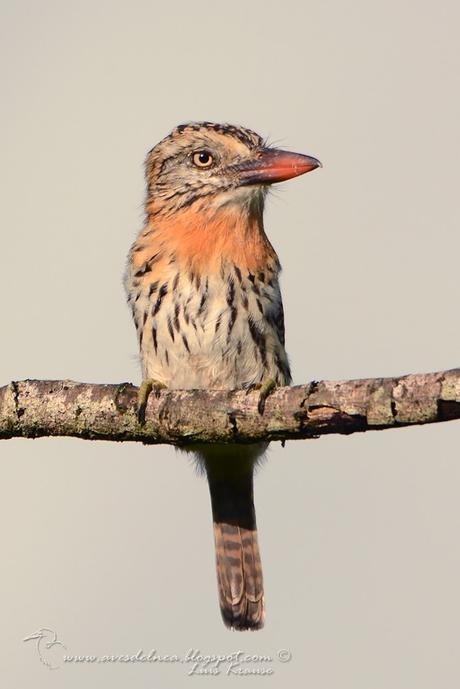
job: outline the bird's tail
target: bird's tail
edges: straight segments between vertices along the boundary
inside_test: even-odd
[[[224,623],[229,627],[239,630],[259,630],[264,624],[264,599],[262,569],[258,543],[255,512],[253,498],[253,471],[252,466],[249,471],[235,476],[213,476],[208,470],[208,479],[212,505],[219,601]]]

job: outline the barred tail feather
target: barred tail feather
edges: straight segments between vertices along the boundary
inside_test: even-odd
[[[262,569],[258,543],[253,496],[252,472],[236,478],[214,480],[208,475],[211,497],[213,516],[218,589],[221,612],[224,622],[228,627],[239,630],[256,630],[262,628],[264,621],[264,598]]]
[[[219,597],[221,612],[224,622],[228,627],[239,630],[256,630],[262,628],[264,621],[264,602],[262,572],[256,530],[252,531],[222,523],[214,523],[214,530],[216,553],[216,562]]]

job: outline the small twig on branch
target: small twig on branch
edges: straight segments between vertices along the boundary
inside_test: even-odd
[[[263,416],[257,411],[258,393],[240,391],[189,390],[162,391],[159,395],[150,395],[143,426],[138,423],[136,413],[138,388],[129,383],[104,385],[62,381],[46,381],[30,380],[15,382],[0,388],[0,440],[16,437],[69,436],[92,440],[135,441],[151,444],[164,443],[180,445],[195,442],[234,442],[245,443],[263,440],[285,440],[311,438],[334,433],[343,434],[438,422],[460,418],[460,368],[448,371],[391,378],[314,382],[304,385],[276,389],[267,400]]]

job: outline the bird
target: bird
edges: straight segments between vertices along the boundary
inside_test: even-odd
[[[139,420],[143,423],[149,393],[160,394],[161,389],[236,389],[259,390],[258,411],[263,414],[266,397],[277,387],[291,384],[290,366],[285,349],[284,315],[279,283],[280,261],[265,232],[263,218],[265,199],[270,186],[321,167],[319,159],[271,147],[258,133],[245,127],[203,121],[180,124],[148,152],[145,163],[146,188],[144,224],[129,252],[124,282],[137,333],[143,379],[139,393]],[[254,506],[253,475],[266,452],[267,442],[248,444],[193,444],[186,449],[192,451],[209,484],[213,524],[218,591],[221,614],[226,627],[241,631],[261,629],[265,618],[263,579]]]
[[[37,640],[37,651],[41,662],[50,669],[57,669],[59,665],[53,663],[58,662],[62,659],[60,658],[53,658],[49,650],[58,646],[63,649],[67,649],[64,643],[58,640],[56,632],[48,628],[41,628],[36,631],[22,640],[25,641]]]

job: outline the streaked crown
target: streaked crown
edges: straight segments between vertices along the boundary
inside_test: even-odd
[[[146,161],[146,173],[148,193],[148,200],[171,202],[177,210],[189,205],[199,198],[237,187],[239,182],[238,173],[233,168],[245,160],[255,158],[264,145],[262,137],[250,129],[227,124],[218,124],[207,122],[180,124],[149,152]]]

